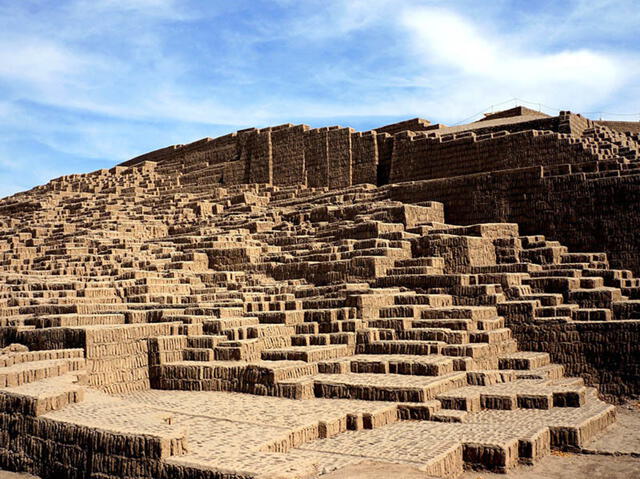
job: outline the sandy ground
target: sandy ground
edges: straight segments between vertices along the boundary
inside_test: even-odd
[[[555,452],[539,461],[535,466],[520,466],[507,474],[495,474],[478,471],[466,471],[459,479],[628,479],[640,479],[640,401],[619,407],[617,421],[602,437],[588,445],[586,449],[591,454],[572,454]],[[321,476],[321,479],[430,479],[430,476],[408,465],[403,465],[367,461]],[[0,479],[38,479],[34,476],[0,471]]]

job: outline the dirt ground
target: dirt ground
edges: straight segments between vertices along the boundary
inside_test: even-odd
[[[520,466],[507,474],[495,474],[478,471],[466,471],[459,479],[610,479],[640,479],[640,401],[618,407],[617,423],[612,425],[604,435],[586,447],[587,454],[572,454],[555,452],[539,461],[535,466]],[[431,479],[424,473],[408,465],[394,464],[367,461],[321,476],[321,479]],[[0,471],[0,479],[38,479],[34,476]]]

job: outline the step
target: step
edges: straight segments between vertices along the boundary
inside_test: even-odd
[[[251,339],[232,341],[225,341],[218,344],[214,350],[215,360],[226,361],[253,361],[261,359],[261,353],[265,348],[264,341],[260,338]]]
[[[463,330],[454,330],[446,328],[415,328],[415,327],[408,330],[397,332],[397,338],[403,340],[432,341],[440,341],[449,344],[463,344],[471,342],[470,338],[474,333],[469,333]]]
[[[521,298],[527,300],[536,300],[540,301],[541,306],[545,307],[552,306],[557,306],[561,305],[564,301],[563,295],[555,293],[540,293],[536,294],[526,295]]]
[[[563,304],[556,306],[544,306],[536,309],[534,313],[536,317],[549,317],[572,316],[573,312],[579,308],[579,306],[575,304]]]
[[[471,412],[477,412],[483,409],[511,410],[518,409],[550,409],[554,407],[578,407],[584,404],[586,397],[586,390],[585,386],[567,384],[549,385],[546,381],[517,379],[513,381],[485,386],[469,386],[447,392],[436,397],[442,404],[442,409],[453,409]]]
[[[77,374],[67,373],[60,376],[47,378],[34,382],[0,389],[0,411],[14,414],[18,412],[26,415],[37,416],[62,409],[70,404],[81,402],[84,398],[84,389],[77,385]]]
[[[606,253],[564,253],[561,258],[561,263],[565,264],[568,263],[607,263],[607,257]]]
[[[0,367],[0,388],[7,387],[16,387],[49,378],[57,377],[84,368],[85,360],[81,358],[73,359],[59,359],[24,362],[4,367]]]
[[[534,370],[534,369],[550,365],[551,362],[549,353],[539,352],[516,352],[506,355],[501,355],[498,359],[499,369],[512,370]]]
[[[259,324],[259,321],[257,317],[241,317],[233,317],[217,319],[212,319],[208,318],[203,321],[203,328],[206,333],[213,334],[222,334],[222,331],[245,326],[254,326]]]
[[[465,410],[447,409],[442,409],[432,414],[430,418],[431,421],[440,422],[444,422],[459,423],[466,422],[469,412]]]
[[[442,318],[440,319],[431,318],[427,319],[420,319],[414,320],[409,323],[413,328],[442,328],[461,331],[472,331],[478,329],[478,322],[472,319],[456,318]]]
[[[545,277],[530,278],[524,282],[530,285],[535,292],[554,293],[559,293],[564,294],[580,288],[580,279],[571,277],[551,277],[547,276]]]
[[[443,267],[419,266],[405,266],[403,267],[395,267],[387,269],[387,274],[395,276],[403,275],[428,275],[443,274]]]
[[[393,300],[396,305],[428,305],[434,307],[440,307],[451,306],[453,300],[451,296],[446,294],[425,294],[403,293],[394,295]]]
[[[215,358],[215,353],[213,349],[209,348],[200,348],[188,347],[183,350],[183,359],[187,361],[213,361]]]
[[[486,343],[490,344],[501,343],[512,339],[512,333],[511,329],[507,328],[500,328],[487,331],[480,331],[474,332],[470,334],[470,342],[475,343]]]
[[[301,334],[291,336],[291,340],[292,346],[323,346],[337,344],[344,344],[355,348],[356,340],[356,333],[350,332],[338,332],[336,333],[323,333]]]
[[[452,307],[435,308],[423,309],[421,315],[421,319],[464,319],[481,320],[492,319],[498,316],[495,307],[489,306],[450,306]]]
[[[187,337],[187,346],[193,348],[207,348],[211,349],[215,348],[218,344],[227,340],[226,336],[208,335],[191,335]]]
[[[319,375],[314,380],[316,397],[366,400],[373,401],[414,402],[422,403],[433,399],[446,391],[466,385],[466,374],[457,372],[437,377],[387,374],[387,375],[360,373],[355,373],[331,375]]]
[[[337,345],[317,346],[298,346],[280,349],[271,349],[262,351],[261,357],[263,360],[280,361],[282,360],[311,362],[324,361],[332,359],[345,357],[351,355],[351,348],[343,344],[335,344]]]
[[[259,384],[273,386],[280,382],[296,380],[318,375],[318,368],[316,364],[299,361],[276,361],[260,360],[248,362],[215,360],[204,362],[180,361],[162,365],[162,373],[168,380],[176,380],[182,378],[195,379],[199,378],[216,379],[229,382],[229,386],[239,386],[235,389],[213,389],[216,390],[236,390],[241,391],[243,386]]]
[[[385,340],[362,344],[358,344],[356,350],[360,353],[370,354],[417,355],[426,355],[439,354],[442,348],[447,343],[432,341],[419,341]]]
[[[531,278],[557,277],[582,278],[582,270],[578,269],[571,269],[567,268],[565,269],[560,269],[546,270],[535,272],[530,273]]]
[[[262,338],[273,338],[284,337],[288,338],[295,334],[295,327],[282,324],[257,324],[259,325],[245,326],[230,329],[222,331],[232,340]]]
[[[440,257],[421,257],[417,258],[398,260],[394,263],[396,267],[404,267],[423,266],[444,268],[445,264],[444,258]]]
[[[265,312],[255,313],[261,324],[273,324],[296,325],[305,322],[305,311],[277,311],[275,312]]]
[[[513,370],[514,375],[518,379],[532,379],[551,380],[555,380],[563,378],[565,373],[565,367],[561,364],[556,364],[552,363],[547,365],[529,369]],[[505,370],[506,372],[510,370]]]
[[[403,420],[433,420],[434,416],[441,411],[441,403],[437,400],[431,400],[423,402],[415,403],[406,402],[397,404],[397,409],[398,419]]]
[[[424,376],[442,376],[454,372],[454,363],[452,359],[446,356],[434,355],[429,356],[409,355],[356,355],[346,359],[348,360],[351,373],[392,374],[417,375]]]

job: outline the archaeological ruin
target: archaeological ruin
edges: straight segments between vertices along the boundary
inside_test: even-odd
[[[411,465],[434,477],[457,478],[466,467],[505,472],[558,451],[581,451],[616,421],[614,405],[640,396],[640,279],[640,123],[594,121],[566,110],[554,117],[518,106],[466,125],[449,127],[417,118],[363,132],[341,127],[314,128],[291,124],[247,130],[150,152],[107,170],[65,176],[0,201],[0,469],[32,473],[44,479],[184,479],[313,478],[367,459]]]

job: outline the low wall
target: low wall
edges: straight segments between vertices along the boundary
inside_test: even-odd
[[[592,152],[584,148],[582,143],[574,141],[569,135],[547,131],[530,130],[511,133],[504,131],[480,135],[473,132],[462,133],[455,136],[449,135],[431,137],[409,133],[395,136],[394,142],[389,183],[441,178],[450,178],[484,172],[489,172],[536,166],[589,162],[598,159]]]
[[[85,352],[88,383],[91,387],[110,393],[123,393],[150,388],[149,371],[149,351],[148,338],[184,334],[202,334],[202,324],[185,325],[179,322],[160,322],[110,326],[100,326],[69,328],[50,328],[19,331],[15,328],[0,328],[2,346],[12,343],[26,344],[30,351],[55,349],[82,348]]]

